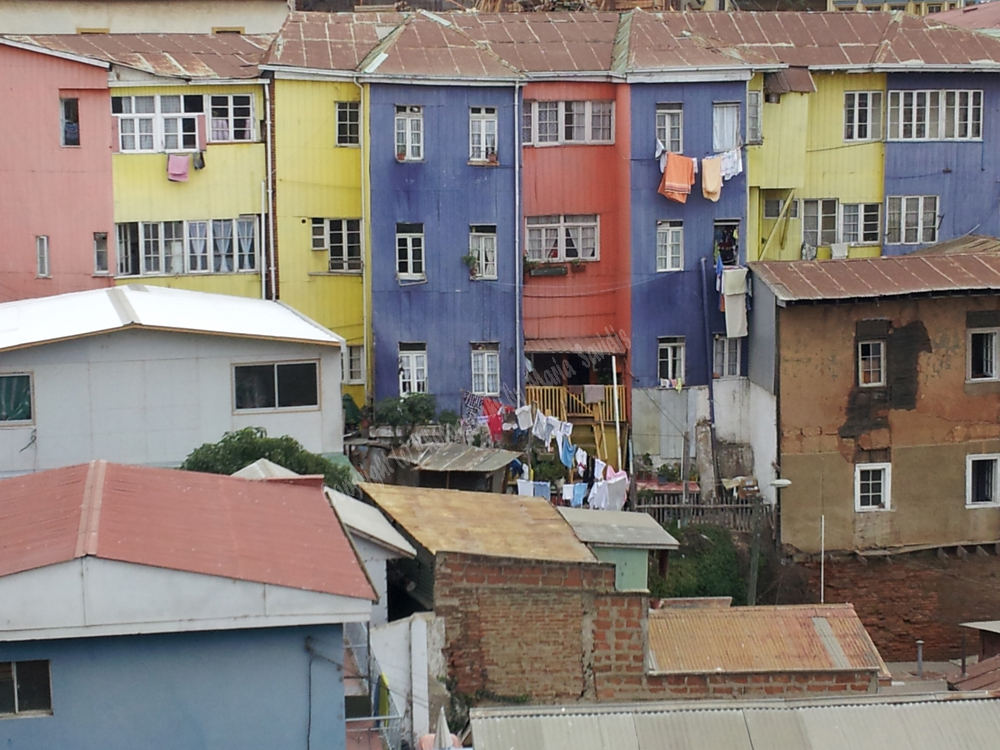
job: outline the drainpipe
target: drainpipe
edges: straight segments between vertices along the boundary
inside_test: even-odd
[[[373,348],[370,344],[368,306],[370,298],[371,285],[367,236],[370,231],[370,211],[366,211],[367,205],[366,144],[366,130],[368,126],[367,110],[365,104],[365,90],[356,77],[351,80],[359,90],[359,105],[361,121],[359,129],[360,181],[362,196],[362,231],[361,235],[362,251],[362,273],[363,295],[362,305],[363,321],[363,335],[365,362],[365,396],[367,402],[373,393],[373,373],[369,371],[368,362],[374,362]]]
[[[717,492],[720,482],[716,440],[714,386],[712,374],[712,363],[713,351],[709,320],[709,314],[707,278],[707,258],[703,256],[700,260],[701,281],[702,285],[703,328],[706,350],[706,363],[708,376],[709,413],[712,459],[715,476],[715,486],[713,490]]]
[[[270,89],[275,80],[272,76],[264,87],[265,103],[266,147],[266,156],[268,180],[267,198],[268,204],[268,259],[270,274],[270,288],[272,301],[277,299],[277,288],[275,250],[275,228],[276,218],[274,210],[274,184],[276,177],[276,171],[273,167],[273,149],[272,140],[273,136]]]
[[[263,243],[263,219],[268,216],[267,186],[270,180],[266,179],[261,182],[260,190],[261,208],[262,213],[258,236],[263,244],[270,244],[268,243]],[[261,300],[266,299],[266,274],[264,270],[266,263],[266,256],[265,252],[259,252],[258,268],[260,271],[260,288]],[[267,221],[269,226],[271,221]]]
[[[515,265],[515,341],[517,406],[520,407],[523,403],[522,383],[521,382],[524,357],[523,352],[522,310],[523,298],[522,290],[523,282],[522,255],[520,246],[521,194],[520,164],[522,156],[520,110],[520,82],[515,82],[514,91],[514,132],[515,226],[514,239]]]

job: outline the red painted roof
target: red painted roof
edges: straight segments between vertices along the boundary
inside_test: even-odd
[[[946,23],[962,28],[975,30],[992,29],[1000,28],[1000,3],[994,2],[986,2],[930,15],[930,20]]]
[[[320,488],[252,481],[209,474],[96,462],[0,480],[0,577],[86,556],[363,599],[375,599],[374,592],[338,519]]]

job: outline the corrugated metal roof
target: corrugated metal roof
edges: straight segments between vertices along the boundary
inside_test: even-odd
[[[231,476],[239,478],[255,480],[278,478],[288,478],[300,476],[300,475],[265,458],[261,458],[241,469],[231,474]]]
[[[949,690],[967,691],[976,690],[1000,690],[1000,655],[991,657],[972,665],[968,666],[964,676],[960,675],[948,679]]]
[[[265,66],[286,67],[338,71],[354,71],[370,52],[406,18],[405,14],[376,12],[346,13],[290,12],[287,17],[270,51],[263,62]]]
[[[649,615],[650,660],[652,673],[731,673],[848,670],[876,670],[881,677],[889,678],[889,672],[851,604],[785,606],[654,610]]]
[[[648,514],[637,512],[593,510],[559,507],[558,511],[569,524],[580,541],[597,546],[625,547],[674,550],[679,547],[678,541],[674,538]]]
[[[404,557],[415,557],[417,551],[392,525],[379,509],[330,488],[325,488],[326,495],[344,524],[351,532]]]
[[[863,697],[842,699],[747,701],[676,701],[668,703],[582,705],[508,708],[473,708],[470,713],[475,749],[482,750],[603,750],[614,747],[629,750],[865,750],[995,750],[1000,732],[1000,700],[995,692],[909,696]]]
[[[967,235],[915,251],[912,255],[940,255],[974,253],[988,253],[1000,254],[1000,239],[993,237],[978,235]]]
[[[798,67],[791,67],[786,69],[764,74],[763,89],[766,94],[805,93],[812,93],[816,91],[815,83],[808,68]]]
[[[618,336],[605,337],[599,336],[585,337],[587,336],[575,337],[525,339],[524,349],[525,353],[564,353],[571,352],[625,355],[627,351],[624,343]]]
[[[256,79],[259,74],[258,66],[271,45],[274,35],[208,34],[117,34],[37,35],[7,35],[8,39],[50,50],[107,62],[161,76],[200,80],[209,79]]]
[[[376,596],[335,514],[321,493],[311,488],[175,470],[120,465],[99,461],[0,480],[0,577],[87,556],[123,562],[370,600]]]
[[[815,261],[777,261],[753,262],[748,265],[756,277],[773,291],[780,303],[856,299],[960,292],[1000,290],[1000,253],[952,253]]]
[[[929,20],[952,25],[958,27],[972,30],[995,29],[1000,28],[1000,4],[992,2],[981,3],[938,13],[928,16]]]
[[[404,446],[397,448],[390,454],[389,458],[410,464],[421,470],[443,472],[468,472],[491,473],[506,467],[514,460],[520,457],[521,453],[501,449],[483,448],[455,443],[442,443],[417,446]]]
[[[139,328],[290,341],[335,346],[342,346],[344,339],[279,302],[153,286],[130,285],[0,303],[0,351],[132,328]]]
[[[596,558],[584,544],[577,539],[572,529],[549,502],[541,498],[364,483],[359,486],[367,496],[414,539],[432,554],[439,552],[455,552],[486,556],[570,562],[596,562]]]
[[[964,623],[960,624],[964,627],[1000,634],[1000,620],[994,620],[992,621],[981,621]]]

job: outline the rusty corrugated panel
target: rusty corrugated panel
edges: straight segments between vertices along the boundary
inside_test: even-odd
[[[366,483],[358,485],[367,496],[414,539],[431,554],[439,552],[455,552],[488,556],[566,562],[596,562],[596,558],[583,543],[578,540],[572,529],[547,500],[540,498]]]
[[[251,481],[209,474],[113,464],[102,461],[0,481],[0,576],[87,556],[363,599],[376,597],[351,545],[321,489]]]
[[[273,40],[274,35],[206,34],[85,34],[81,35],[50,35],[12,36],[8,38],[55,51],[70,53],[136,69],[155,75],[191,79],[243,79],[256,78],[259,74],[258,67]]]
[[[653,673],[728,673],[847,670],[876,671],[880,677],[890,677],[885,665],[851,604],[689,609],[663,609],[651,611],[649,617],[650,655]]]
[[[405,19],[404,14],[374,12],[337,14],[302,12],[293,12],[288,15],[264,63],[268,65],[275,65],[323,70],[354,70],[369,53]]]
[[[580,337],[542,338],[525,340],[524,352],[528,353],[592,353],[625,355],[627,350],[623,341],[619,337],[584,336]]]
[[[965,676],[959,675],[948,679],[949,690],[967,691],[982,690],[1000,690],[1000,656],[994,656],[967,667]]]
[[[766,94],[781,94],[793,92],[800,93],[814,93],[816,89],[812,76],[808,69],[804,67],[790,67],[786,69],[771,73],[764,73],[763,86]]]
[[[406,446],[398,448],[390,454],[390,458],[411,464],[421,470],[447,472],[451,471],[489,473],[502,469],[521,456],[519,452],[488,448],[483,448],[454,443],[444,443],[412,447]]]
[[[928,20],[948,24],[962,28],[976,30],[1000,28],[1000,4],[988,2],[928,15]]]
[[[569,524],[580,541],[596,546],[677,550],[680,544],[667,531],[648,514],[637,512],[596,510],[562,507],[557,510]]]

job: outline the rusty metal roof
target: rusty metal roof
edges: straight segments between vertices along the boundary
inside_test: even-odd
[[[582,337],[571,337],[536,339],[526,339],[524,349],[526,353],[588,353],[624,355],[628,352],[623,341],[617,336],[604,337],[600,336]]]
[[[0,480],[0,577],[88,556],[142,565],[370,600],[377,598],[333,510],[320,489],[175,470],[130,466],[99,461]]]
[[[929,20],[949,24],[966,29],[975,30],[996,29],[1000,28],[1000,5],[992,2],[984,2],[974,5],[969,5],[963,8],[959,8],[930,15]]]
[[[810,671],[875,671],[883,678],[890,678],[889,672],[851,604],[771,606],[696,609],[670,608],[650,611],[649,630],[651,672],[662,674],[691,673],[742,673]]]
[[[418,543],[432,554],[439,552],[455,552],[486,556],[567,562],[597,562],[586,545],[578,540],[572,529],[549,502],[541,498],[366,483],[358,485],[367,496]]]
[[[679,542],[648,514],[643,512],[594,510],[579,508],[559,507],[558,511],[569,524],[580,541],[597,547],[616,547],[661,550],[676,550],[679,546]]]
[[[958,675],[947,679],[949,690],[967,691],[982,690],[1000,690],[1000,654],[983,660],[967,667],[965,675]]]
[[[800,93],[812,93],[816,91],[815,83],[808,68],[798,67],[791,67],[786,69],[764,74],[763,87],[765,94],[781,94],[793,92]]]
[[[490,473],[505,468],[514,460],[520,457],[521,453],[499,449],[470,446],[454,443],[428,444],[416,447],[404,446],[395,449],[388,458],[412,464],[419,470],[443,472],[467,472]]]
[[[8,39],[54,51],[102,61],[142,71],[153,75],[194,80],[217,79],[253,79],[259,76],[258,66],[271,45],[274,35],[208,34],[89,34],[67,35],[7,35]]]
[[[965,253],[933,254],[817,261],[779,261],[753,262],[749,264],[754,276],[769,287],[775,294],[779,305],[791,303],[811,302],[964,292],[1000,292],[1000,253]]]
[[[271,49],[264,62],[266,66],[286,67],[336,71],[354,71],[372,50],[401,24],[406,16],[400,13],[365,12],[353,13],[290,12],[287,17]]]

